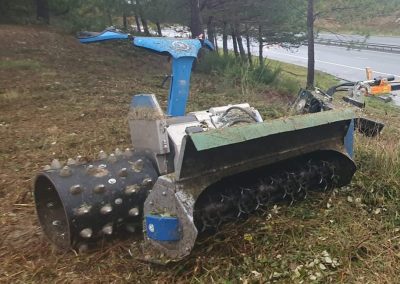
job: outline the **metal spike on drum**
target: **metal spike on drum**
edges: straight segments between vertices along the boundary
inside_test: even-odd
[[[132,165],[132,167],[133,171],[137,172],[141,172],[143,167],[143,160],[141,159],[139,159],[135,161]]]
[[[68,166],[71,166],[76,164],[76,160],[72,159],[73,158],[68,158],[67,163]]]
[[[72,185],[69,190],[71,194],[76,195],[82,193],[83,189],[81,185],[77,184],[73,185]]]
[[[141,213],[140,212],[138,208],[133,208],[129,210],[129,215],[132,216],[137,216]]]
[[[95,186],[93,190],[95,192],[93,193],[100,194],[101,194],[105,192],[106,190],[106,186],[103,184],[99,184]]]
[[[126,177],[128,175],[128,171],[127,168],[123,168],[119,171],[118,175],[121,177]]]
[[[67,177],[71,175],[72,173],[72,172],[69,166],[67,165],[63,167],[60,171],[60,176]]]
[[[117,160],[117,158],[115,154],[113,153],[111,153],[108,158],[108,162],[111,163],[115,163]]]
[[[59,160],[58,159],[54,159],[51,163],[51,169],[60,169],[62,166]]]
[[[111,224],[107,224],[102,228],[102,232],[107,235],[111,235],[113,232],[113,225]]]
[[[89,213],[92,208],[92,206],[85,203],[78,207],[79,208],[74,209],[74,212],[76,216],[81,216]]]
[[[80,231],[80,236],[83,238],[91,238],[93,234],[93,232],[91,228],[86,228]]]
[[[133,153],[132,152],[130,148],[126,148],[123,154],[124,156],[128,158],[132,156]]]
[[[104,160],[107,159],[107,155],[102,149],[99,153],[98,157],[100,160]]]
[[[118,148],[115,149],[115,154],[118,158],[118,156],[122,156],[123,154],[123,152]]]
[[[104,215],[110,214],[113,210],[113,209],[112,205],[109,204],[105,204],[107,205],[102,206],[100,210],[100,213]]]

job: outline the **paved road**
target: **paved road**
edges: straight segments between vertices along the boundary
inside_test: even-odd
[[[380,52],[365,50],[349,50],[342,47],[320,45],[316,44],[315,50],[316,69],[336,76],[343,79],[352,81],[363,80],[366,78],[365,71],[365,67],[371,67],[374,72],[374,76],[386,76],[393,75],[400,79],[400,55],[391,53]],[[306,46],[302,46],[298,49],[288,50],[277,47],[273,47],[265,48],[265,57],[302,66],[307,66],[308,55]]]

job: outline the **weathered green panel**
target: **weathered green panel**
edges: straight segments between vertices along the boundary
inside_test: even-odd
[[[339,110],[333,110],[311,114],[295,116],[268,121],[261,123],[257,123],[207,131],[207,132],[190,134],[190,136],[198,152],[199,151],[229,145],[280,133],[304,129],[346,120],[354,119],[355,115],[354,111],[350,109],[341,109]]]

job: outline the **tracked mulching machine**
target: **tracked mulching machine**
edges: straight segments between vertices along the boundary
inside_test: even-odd
[[[38,174],[34,182],[34,193],[38,218],[45,234],[56,246],[66,249],[83,249],[124,232],[144,232],[144,251],[145,259],[163,262],[167,260],[178,260],[190,254],[199,233],[205,230],[216,229],[223,223],[246,216],[259,208],[281,200],[293,201],[304,198],[309,190],[325,190],[343,186],[349,183],[356,170],[352,157],[355,113],[349,109],[336,109],[272,120],[263,121],[258,111],[246,103],[235,105],[212,107],[207,110],[185,113],[186,104],[189,94],[189,87],[192,64],[202,47],[213,48],[207,40],[189,39],[134,37],[115,31],[108,30],[101,33],[85,33],[79,38],[83,44],[108,40],[131,40],[134,46],[172,57],[172,72],[167,111],[162,111],[154,94],[136,94],[132,99],[128,116],[133,149],[119,150],[108,154],[100,152],[98,160],[89,163],[83,162],[81,158],[69,159],[65,164],[55,161]]]

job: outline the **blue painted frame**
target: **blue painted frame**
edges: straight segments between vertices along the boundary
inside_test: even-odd
[[[354,158],[354,137],[355,123],[353,118],[351,121],[345,137],[344,138],[344,145],[346,150],[348,154],[351,158]]]
[[[190,80],[193,63],[197,56],[200,49],[204,46],[213,51],[214,48],[211,42],[207,40],[193,39],[187,39],[152,37],[135,37],[132,42],[133,45],[139,47],[150,50],[150,51],[171,56],[172,60],[172,74],[166,114],[169,116],[181,116],[185,115],[187,102],[190,90]],[[104,31],[93,36],[79,38],[81,43],[90,43],[111,40],[124,40],[132,38],[128,34],[124,34],[119,32],[109,31]]]

